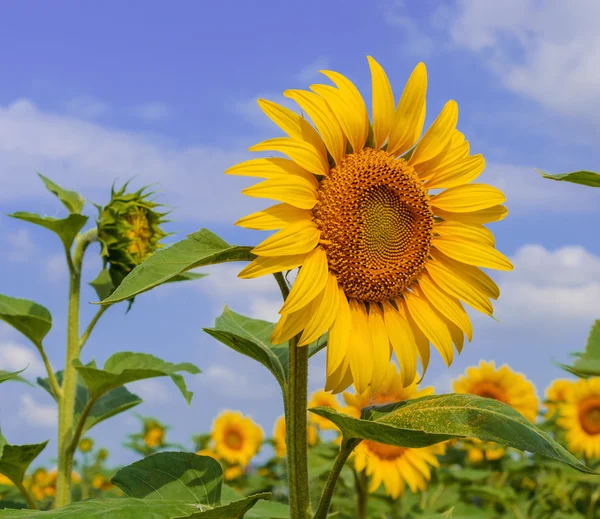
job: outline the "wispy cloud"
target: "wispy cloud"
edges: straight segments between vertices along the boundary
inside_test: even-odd
[[[134,108],[134,111],[138,117],[145,121],[149,122],[153,122],[165,119],[169,117],[170,111],[167,105],[163,103],[155,102],[140,105]]]
[[[104,114],[109,110],[106,104],[90,96],[79,96],[70,100],[66,105],[67,112],[74,116],[84,118],[94,118]]]

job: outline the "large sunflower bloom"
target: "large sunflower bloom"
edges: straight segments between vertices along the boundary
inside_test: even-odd
[[[584,455],[590,458],[600,458],[600,376],[587,379],[582,379],[572,383],[572,386],[566,397],[566,401],[560,408],[560,417],[557,424],[566,431],[566,440],[568,448],[573,452]]]
[[[431,477],[431,468],[440,466],[436,456],[445,452],[445,445],[439,444],[422,448],[409,448],[387,445],[364,439],[353,451],[355,469],[359,472],[365,471],[370,478],[369,492],[375,492],[383,482],[387,494],[394,498],[398,498],[405,490],[407,485],[412,492],[425,490]],[[378,390],[368,389],[365,393],[358,395],[344,392],[343,397],[349,406],[343,411],[354,416],[360,416],[360,409],[368,405],[390,403],[433,394],[433,388],[429,387],[420,390],[415,382],[404,389],[402,378],[394,363],[390,363],[388,368],[383,375],[381,383]]]
[[[238,411],[223,411],[213,422],[211,433],[211,438],[214,443],[214,451],[218,457],[222,458],[229,463],[233,465],[247,466],[252,458],[256,455],[261,446],[263,438],[263,432],[260,426],[252,421],[250,417],[243,417],[242,413]]]
[[[393,349],[400,365],[403,385],[409,385],[415,380],[417,355],[426,371],[432,342],[449,366],[453,359],[455,346],[460,353],[465,336],[471,341],[472,327],[461,301],[490,316],[493,310],[490,300],[500,296],[496,284],[477,267],[510,270],[513,265],[495,249],[494,236],[482,225],[505,217],[504,193],[488,185],[471,183],[485,169],[482,155],[470,155],[469,144],[457,129],[458,105],[450,100],[423,137],[427,81],[426,68],[421,62],[412,73],[396,108],[391,86],[382,67],[369,56],[373,84],[372,125],[362,95],[348,79],[334,71],[322,71],[335,85],[311,85],[311,91],[289,90],[283,94],[296,102],[315,125],[290,110],[267,100],[259,100],[260,107],[289,137],[271,139],[250,147],[250,151],[275,151],[290,158],[258,158],[231,167],[226,173],[267,179],[243,191],[247,196],[272,199],[281,203],[238,220],[237,225],[250,229],[279,230],[252,250],[258,257],[239,273],[241,278],[251,278],[302,267],[288,297],[280,311],[281,317],[270,340],[279,345],[300,333],[299,346],[307,345],[328,330],[326,390],[340,392],[353,383],[360,394],[386,370]]]

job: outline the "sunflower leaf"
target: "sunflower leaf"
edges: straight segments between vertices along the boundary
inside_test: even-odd
[[[0,431],[0,474],[3,474],[16,484],[22,483],[27,469],[33,461],[42,451],[48,442],[47,441],[39,444],[23,445],[9,445]]]
[[[42,346],[42,341],[51,328],[52,324],[52,318],[50,312],[44,307],[30,300],[15,298],[0,294],[0,319],[10,325],[28,338],[39,348]]]
[[[191,363],[174,364],[162,360],[149,354],[129,352],[120,352],[114,354],[106,360],[103,369],[99,369],[95,366],[85,365],[76,360],[73,364],[86,384],[93,398],[99,398],[109,392],[131,382],[156,377],[169,376],[178,388],[189,405],[194,394],[188,390],[184,378],[177,372],[186,372],[192,374],[199,374],[201,370]]]
[[[38,172],[38,175],[44,183],[47,189],[59,198],[63,205],[68,209],[70,213],[80,214],[85,204],[85,198],[77,192],[67,190],[59,186],[43,175]]]
[[[23,382],[29,385],[33,385],[32,383],[27,380],[19,376],[19,374],[26,370],[25,369],[14,372],[9,372],[0,370],[0,383],[10,380],[18,381]]]
[[[251,261],[255,256],[250,252],[253,247],[243,246],[232,246],[207,229],[202,229],[197,232],[189,235],[183,240],[163,249],[158,250],[142,263],[130,272],[112,294],[101,302],[101,304],[110,304],[130,299],[157,286],[182,276],[185,272],[202,266],[237,261]]]
[[[71,214],[65,218],[61,219],[25,212],[17,212],[8,215],[8,216],[41,226],[46,228],[57,234],[63,243],[66,249],[70,249],[75,238],[79,232],[87,222],[88,217],[80,214]]]
[[[586,378],[592,376],[600,376],[600,320],[596,320],[591,329],[589,334],[584,352],[576,354],[577,358],[572,366],[558,364],[561,368],[581,378]]]
[[[545,173],[540,170],[536,169],[543,177],[549,179],[557,181],[564,181],[583,185],[593,187],[600,187],[600,174],[593,172],[584,170],[562,174],[554,174],[554,175]]]
[[[582,472],[596,473],[584,465],[548,435],[531,423],[512,407],[499,401],[468,394],[448,394],[428,396],[398,403],[363,408],[360,419],[336,412],[329,408],[319,407],[309,410],[330,420],[343,432],[346,438],[364,439],[392,445],[417,448],[435,444],[452,438],[463,437],[477,438],[483,441],[491,441],[521,450],[539,454],[565,463]]]

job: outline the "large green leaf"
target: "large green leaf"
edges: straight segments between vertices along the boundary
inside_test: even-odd
[[[546,174],[540,170],[536,170],[545,178],[558,181],[564,181],[583,185],[593,187],[600,187],[600,174],[593,172],[584,170],[562,174]]]
[[[0,370],[0,383],[5,382],[3,381],[11,380],[23,382],[29,385],[33,385],[30,382],[23,378],[18,375],[24,371],[26,370],[24,369],[19,371],[13,372],[8,372]]]
[[[29,466],[45,447],[48,441],[39,444],[23,445],[9,445],[0,431],[0,473],[4,475],[18,485],[22,482],[26,471]]]
[[[596,320],[591,329],[589,334],[584,352],[577,355],[577,359],[572,366],[567,366],[559,363],[562,368],[580,377],[600,376],[600,320]]]
[[[109,304],[130,299],[137,295],[175,278],[192,269],[213,264],[236,261],[251,261],[255,256],[250,252],[253,247],[243,246],[232,246],[207,229],[203,229],[195,233],[188,235],[184,240],[157,251],[132,271],[128,275],[110,297],[102,301],[102,304]]]
[[[19,331],[33,342],[37,347],[41,347],[43,339],[51,328],[52,324],[52,318],[50,312],[44,307],[34,302],[24,299],[15,298],[0,294],[0,320],[4,321]]]
[[[58,235],[63,243],[66,249],[70,249],[75,238],[79,232],[87,222],[88,217],[80,214],[71,214],[67,217],[62,219],[41,216],[37,214],[24,212],[18,212],[7,215],[8,216],[35,224],[46,228],[52,231]]]
[[[73,364],[78,371],[91,393],[93,398],[97,398],[111,391],[128,383],[145,379],[166,376],[171,378],[189,404],[194,393],[188,391],[184,378],[177,372],[186,372],[192,374],[200,374],[200,369],[190,363],[183,363],[175,364],[164,361],[150,354],[130,352],[120,352],[112,355],[106,361],[103,369],[88,365],[84,365],[76,359]]]
[[[62,188],[40,173],[38,171],[38,175],[44,183],[47,189],[58,197],[59,199],[69,211],[71,213],[80,214],[85,204],[85,198],[75,191],[66,190]]]
[[[392,445],[408,447],[421,447],[457,437],[468,437],[477,438],[483,441],[491,441],[521,450],[539,454],[565,463],[583,472],[594,473],[548,435],[540,430],[510,406],[499,401],[468,394],[449,394],[424,397],[417,399],[379,406],[374,406],[363,409],[361,420],[325,407],[318,407],[310,410],[330,420],[341,429],[346,438],[364,439]]]
[[[115,415],[130,409],[143,402],[138,396],[130,392],[124,387],[119,387],[106,393],[95,401],[86,419],[82,432],[83,434],[97,424]],[[74,415],[75,423],[78,423],[86,406],[92,397],[88,389],[81,380],[78,380],[76,395]],[[37,382],[54,398],[47,378],[38,378]],[[55,374],[59,384],[62,384],[63,371],[59,371]],[[87,366],[96,366],[93,362]]]
[[[280,502],[261,500],[254,505],[251,509],[247,511],[244,517],[247,519],[289,519],[290,515],[289,506]],[[223,505],[238,501],[243,498],[237,491],[225,485],[222,487],[221,504]],[[247,487],[244,487],[246,493],[248,493]]]

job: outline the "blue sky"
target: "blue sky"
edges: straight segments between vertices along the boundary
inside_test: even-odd
[[[281,102],[281,91],[320,82],[318,70],[330,67],[350,77],[370,100],[370,80],[366,56],[373,55],[387,71],[397,97],[416,62],[425,61],[429,72],[428,123],[448,99],[456,99],[460,108],[459,127],[471,142],[472,153],[483,153],[488,164],[482,179],[506,191],[510,216],[494,226],[499,248],[514,260],[515,272],[495,276],[503,292],[496,308],[501,324],[475,315],[475,337],[449,371],[436,358],[425,381],[447,392],[450,379],[481,359],[504,361],[534,380],[540,393],[551,379],[562,374],[550,359],[567,360],[567,352],[580,349],[600,306],[599,195],[594,190],[542,180],[534,167],[555,173],[585,168],[598,170],[600,155],[596,137],[600,128],[600,40],[594,24],[600,8],[594,0],[554,3],[526,0],[503,2],[371,2],[331,0],[290,3],[273,0],[258,2],[122,2],[3,3],[0,7],[0,61],[3,69],[0,96],[0,212],[25,210],[58,217],[61,207],[35,177],[36,170],[97,203],[106,202],[112,182],[136,176],[135,186],[158,183],[162,202],[173,206],[172,241],[205,226],[234,243],[256,244],[261,235],[233,228],[232,221],[267,204],[238,194],[248,182],[223,175],[225,168],[249,157],[247,146],[280,133],[256,107],[259,96]],[[195,362],[205,373],[188,379],[196,394],[191,409],[164,380],[131,386],[147,401],[137,410],[172,425],[171,440],[187,443],[191,434],[206,431],[220,408],[240,409],[260,422],[268,436],[281,407],[277,388],[262,368],[228,350],[203,333],[226,304],[242,314],[274,319],[279,301],[273,280],[241,281],[235,278],[239,264],[210,268],[211,276],[195,283],[166,286],[139,297],[128,316],[122,306],[112,308],[102,320],[82,356],[102,362],[115,351],[147,351],[168,360]],[[55,367],[63,361],[66,302],[66,273],[58,240],[48,232],[6,217],[0,218],[0,292],[41,302],[52,311],[55,323],[45,346]],[[36,442],[55,437],[54,410],[49,397],[40,390],[4,383],[0,388],[0,425],[10,442]],[[7,326],[0,326],[0,369],[28,368],[32,377],[41,373],[33,348]],[[135,418],[128,412],[93,429],[92,437],[113,451],[113,463],[135,460],[119,446],[125,435],[138,430]],[[324,357],[320,355],[311,366],[311,390],[322,386]],[[91,281],[100,267],[97,247],[90,248],[85,275]],[[84,304],[82,322],[89,320],[94,309]],[[85,287],[83,301],[95,301],[95,293]],[[54,457],[54,440],[41,459]]]

